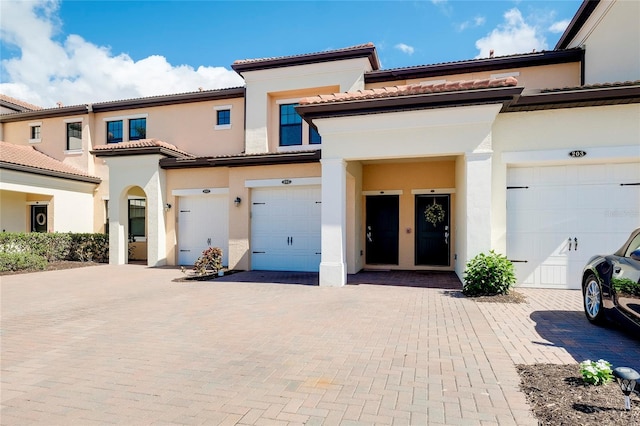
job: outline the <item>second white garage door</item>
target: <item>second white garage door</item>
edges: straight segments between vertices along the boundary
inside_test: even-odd
[[[229,212],[228,203],[228,195],[219,195],[184,196],[179,198],[178,225],[178,248],[179,252],[178,261],[179,265],[193,265],[204,249],[211,246],[221,248],[223,252],[223,266],[228,266],[228,216]]]
[[[295,187],[263,188],[256,188],[252,190],[251,222],[251,257],[253,270],[299,271],[318,272],[320,262],[320,232],[321,192],[319,186],[297,186]]]
[[[619,163],[509,168],[508,173],[507,210],[507,257],[515,263],[519,285],[535,287],[569,288],[580,289],[582,268],[591,256],[599,254],[609,254],[618,249],[626,240],[632,230],[640,226],[640,163]]]

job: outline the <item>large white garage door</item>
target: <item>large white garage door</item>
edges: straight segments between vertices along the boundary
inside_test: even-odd
[[[516,266],[518,285],[534,287],[580,288],[581,270],[590,257],[596,254],[608,254],[618,249],[626,240],[631,231],[640,226],[640,163],[609,164],[510,168],[508,172],[507,211],[507,256]]]
[[[204,249],[211,246],[221,248],[223,252],[223,265],[228,266],[228,195],[219,195],[186,196],[179,197],[178,228],[178,248],[179,252],[178,261],[179,265],[193,265]]]
[[[251,235],[252,270],[301,271],[318,272],[320,262],[320,232],[321,192],[319,186],[300,186],[280,188],[256,188],[252,190]]]

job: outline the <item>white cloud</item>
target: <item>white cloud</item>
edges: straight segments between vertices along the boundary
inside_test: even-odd
[[[523,18],[521,13],[516,7],[504,13],[505,22],[497,27],[493,31],[483,38],[477,40],[475,45],[480,51],[476,58],[489,57],[491,50],[494,50],[495,56],[509,55],[510,54],[530,52],[534,50],[543,50],[547,48],[546,40],[542,31],[535,26],[528,24]]]
[[[461,32],[467,29],[468,28],[472,28],[481,26],[485,24],[486,20],[486,18],[482,16],[476,16],[472,20],[468,20],[457,25],[457,30]]]
[[[53,107],[59,101],[66,105],[195,91],[199,88],[212,89],[244,85],[242,78],[234,72],[221,67],[200,66],[196,69],[187,65],[172,66],[163,56],[154,55],[135,62],[127,54],[113,54],[110,48],[93,44],[78,35],[69,35],[62,43],[55,40],[60,24],[57,14],[58,2],[50,0],[14,1],[2,0],[2,26],[0,34],[3,43],[17,47],[21,52],[20,56],[2,60],[3,75],[8,77],[0,86],[0,92],[45,107]]]
[[[393,47],[395,48],[406,54],[411,55],[413,54],[415,49],[411,46],[407,45],[403,43],[398,43],[400,44],[397,44]]]
[[[549,31],[553,33],[563,33],[568,26],[570,22],[570,20],[566,19],[568,20],[564,20],[553,23],[549,28]]]

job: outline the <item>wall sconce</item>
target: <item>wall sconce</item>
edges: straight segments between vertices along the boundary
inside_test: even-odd
[[[632,368],[626,367],[618,367],[613,370],[613,374],[616,378],[625,397],[625,406],[626,410],[631,410],[630,401],[630,392],[635,391],[636,383],[640,378],[640,374]]]
[[[237,208],[239,206],[241,202],[241,198],[240,197],[236,197],[234,200],[234,203]]]
[[[167,211],[171,209],[172,205],[170,203],[166,203],[164,207],[164,210]]]

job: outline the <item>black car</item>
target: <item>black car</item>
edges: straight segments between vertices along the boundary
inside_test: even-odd
[[[640,227],[633,232],[622,247],[613,254],[592,257],[583,270],[582,288],[585,314],[588,320],[593,323],[601,323],[607,318],[630,326],[632,333],[640,339]]]

